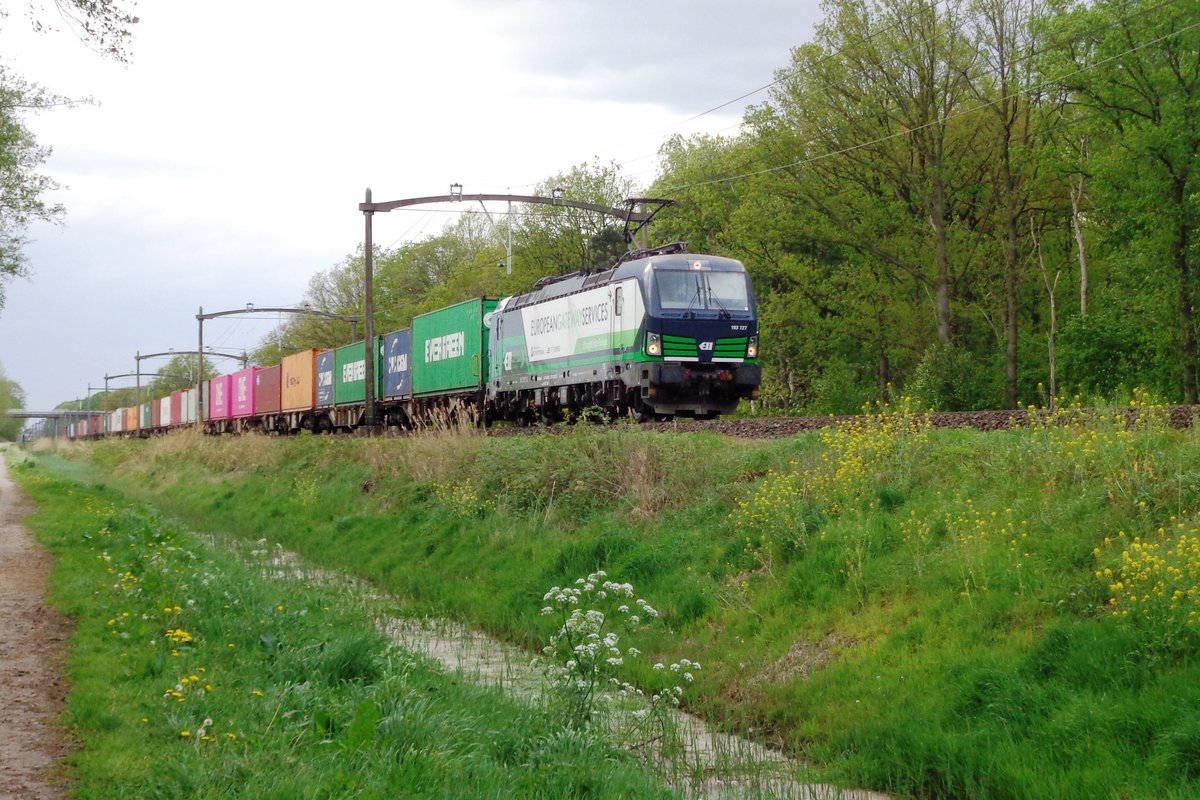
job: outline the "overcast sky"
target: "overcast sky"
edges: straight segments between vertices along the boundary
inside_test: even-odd
[[[644,186],[653,180],[657,147],[671,133],[733,133],[746,105],[766,99],[762,93],[681,126],[682,121],[769,83],[789,61],[791,48],[810,39],[819,3],[782,0],[441,0],[437,2],[268,0],[212,0],[203,4],[141,0],[128,66],[99,57],[67,31],[43,36],[31,33],[22,2],[0,3],[11,14],[0,22],[0,58],[8,69],[61,95],[95,98],[96,104],[44,113],[29,120],[40,142],[54,149],[45,171],[66,187],[52,198],[69,209],[63,226],[35,226],[28,252],[33,277],[8,283],[0,321],[0,366],[27,391],[29,408],[45,409],[104,385],[104,376],[135,370],[135,354],[196,347],[196,311],[299,303],[311,275],[340,262],[362,242],[363,220],[357,206],[369,186],[376,201],[442,194],[456,181],[469,193],[527,193],[534,184],[583,162],[615,161]],[[423,209],[378,216],[375,243],[389,247],[439,232],[449,216]],[[232,318],[207,323],[204,343],[226,349],[252,349],[277,321]],[[145,360],[142,370],[153,373],[164,361]]]

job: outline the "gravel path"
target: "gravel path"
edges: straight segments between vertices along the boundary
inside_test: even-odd
[[[20,521],[32,510],[10,479],[0,448],[0,800],[58,800],[67,796],[60,765],[66,750],[65,736],[52,723],[63,707],[67,689],[61,675],[61,662],[69,632],[67,621],[46,605],[45,584],[52,567],[51,557],[35,543]]]

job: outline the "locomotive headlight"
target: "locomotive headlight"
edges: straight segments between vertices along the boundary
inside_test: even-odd
[[[748,342],[746,354],[748,358],[756,358],[758,354],[758,336],[751,336]]]
[[[662,346],[661,335],[656,333],[648,332],[646,340],[646,351],[648,355],[659,356],[662,354]]]

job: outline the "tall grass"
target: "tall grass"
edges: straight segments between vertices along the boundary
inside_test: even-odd
[[[664,625],[629,640],[653,662],[695,658],[706,665],[685,702],[708,719],[783,746],[818,766],[830,780],[918,797],[1025,798],[1179,798],[1200,796],[1200,645],[1191,619],[1200,590],[1195,544],[1200,497],[1200,449],[1195,432],[1169,430],[1155,408],[1087,415],[1069,407],[1024,429],[992,433],[927,430],[916,416],[886,412],[857,424],[778,442],[748,443],[706,435],[649,434],[619,426],[513,438],[437,437],[374,441],[305,439],[100,445],[87,455],[105,477],[198,524],[255,538],[266,534],[315,560],[349,570],[410,598],[415,608],[468,621],[536,651],[553,632],[539,612],[545,588],[603,568],[614,581],[630,581],[662,614]],[[253,445],[270,467],[240,469],[232,448]],[[651,686],[644,663],[622,665],[621,680]]]
[[[67,674],[71,687],[66,721],[80,744],[70,760],[79,798],[168,798],[613,797],[666,797],[669,793],[626,755],[599,739],[564,730],[541,712],[489,690],[464,683],[391,646],[365,613],[339,592],[264,580],[254,568],[200,544],[194,537],[115,494],[55,478],[39,463],[30,460],[12,470],[41,509],[30,523],[58,557],[52,597],[76,622]],[[221,469],[220,460],[202,452],[206,469]]]

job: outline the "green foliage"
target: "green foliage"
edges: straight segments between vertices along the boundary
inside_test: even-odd
[[[878,388],[868,382],[855,366],[840,360],[831,360],[813,382],[813,399],[806,409],[809,413],[821,415],[847,415],[859,413],[864,406],[881,399]]]
[[[912,399],[917,407],[937,411],[957,411],[990,408],[996,394],[987,391],[987,378],[977,362],[967,350],[956,346],[935,344],[928,348],[904,387],[904,394]]]
[[[196,387],[197,356],[184,354],[171,357],[148,381],[146,397],[155,398],[163,397],[179,389]],[[207,379],[223,374],[207,356],[202,359],[203,378]],[[112,406],[113,410],[122,406],[118,404]]]
[[[35,221],[58,221],[65,211],[61,205],[49,203],[43,198],[59,185],[48,176],[37,172],[49,154],[49,149],[39,144],[25,122],[24,115],[32,111],[43,110],[69,102],[14,74],[0,65],[0,310],[4,304],[4,283],[9,279],[27,274],[27,260],[22,248],[26,242],[25,231]]]
[[[1110,302],[1101,304],[1085,318],[1075,315],[1066,320],[1059,332],[1059,370],[1065,385],[1073,387],[1084,396],[1112,396],[1133,386],[1152,388],[1158,395],[1172,396],[1179,381],[1178,371],[1173,362],[1174,341],[1169,331],[1145,323],[1145,316],[1135,309],[1123,308],[1114,297]]]
[[[9,410],[15,410],[24,408],[25,397],[24,392],[20,385],[6,376],[1,366],[0,368],[0,441],[15,441],[19,435],[24,425],[24,420],[8,418],[4,413]]]
[[[84,103],[58,96],[10,71],[6,65],[0,65],[0,311],[5,302],[4,283],[12,278],[28,274],[28,263],[22,247],[26,244],[25,231],[36,221],[58,222],[64,214],[64,206],[45,201],[45,195],[60,187],[52,178],[37,171],[49,155],[49,148],[39,144],[26,123],[25,114]],[[56,20],[47,21],[42,7],[29,6],[28,18],[33,28],[39,32],[53,30],[58,22],[65,23],[85,44],[118,61],[127,61],[127,47],[132,27],[140,20],[123,8],[118,0],[55,0]],[[0,9],[0,20],[8,14]]]

